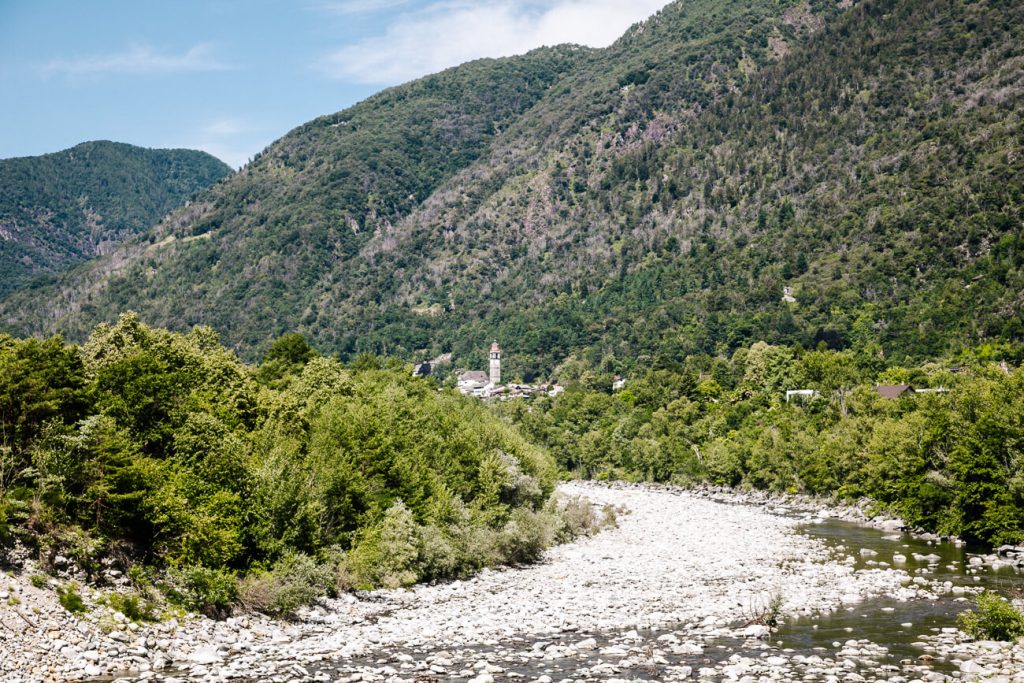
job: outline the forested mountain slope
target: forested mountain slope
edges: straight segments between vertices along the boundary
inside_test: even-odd
[[[326,318],[316,323],[321,287],[330,286],[332,275],[353,269],[362,246],[408,214],[437,187],[480,156],[499,132],[540,98],[560,75],[589,56],[585,48],[540,49],[522,57],[476,62],[385,91],[348,110],[304,124],[270,146],[247,167],[185,208],[170,214],[145,237],[63,279],[59,284],[10,302],[5,316],[15,329],[32,332],[65,329],[78,336],[89,327],[87,320],[105,319],[110,311],[134,307],[149,320],[163,319],[176,328],[205,321],[224,331],[229,340],[249,349],[291,328],[334,325]],[[44,318],[30,310],[46,300]]]
[[[1024,8],[1014,2],[960,0],[784,3],[695,0],[671,5],[606,49],[540,51],[520,59],[471,64],[382,94],[346,112],[312,122],[272,145],[264,156],[192,207],[172,214],[150,237],[34,296],[16,297],[3,304],[2,323],[18,332],[81,331],[130,307],[150,322],[180,328],[208,322],[245,353],[257,351],[287,328],[303,332],[323,349],[348,354],[366,350],[409,356],[450,350],[467,362],[494,336],[516,350],[512,370],[549,370],[568,354],[579,353],[595,363],[608,356],[670,360],[749,345],[752,341],[880,348],[891,355],[921,357],[995,337],[1021,339],[1022,204],[1021,101],[1024,84]],[[405,111],[432,93],[430,137]],[[488,115],[465,109],[479,98]],[[358,147],[347,143],[362,130],[367,138]],[[451,143],[435,130],[451,125]]]
[[[67,150],[47,155],[0,160],[0,297],[24,285],[34,275],[59,272],[88,259],[114,250],[118,244],[150,227],[166,214],[232,172],[230,167],[207,153],[191,150],[146,149],[113,142],[86,142]]]

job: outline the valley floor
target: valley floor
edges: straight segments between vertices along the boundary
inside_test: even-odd
[[[140,627],[121,623],[104,635],[94,614],[81,620],[62,612],[49,591],[38,590],[16,576],[14,583],[31,626],[5,606],[0,631],[0,679],[7,681],[72,680],[133,668],[132,678],[156,680],[313,680],[334,681],[523,680],[635,679],[658,680],[944,680],[948,674],[913,661],[895,667],[880,664],[878,646],[856,637],[818,654],[788,652],[773,645],[765,628],[749,622],[779,595],[783,617],[841,608],[880,594],[908,600],[932,598],[938,588],[889,566],[857,570],[821,542],[796,532],[799,516],[776,514],[763,507],[717,502],[693,494],[634,487],[571,483],[562,486],[562,494],[587,496],[598,505],[625,506],[617,528],[549,551],[543,563],[523,568],[485,572],[471,580],[332,600],[303,612],[301,621],[289,624],[249,617],[217,623],[199,619]],[[922,648],[951,662],[958,679],[1005,675],[1005,681],[1024,681],[1024,646],[962,643],[957,633],[922,634]]]

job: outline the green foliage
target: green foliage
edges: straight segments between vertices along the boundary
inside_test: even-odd
[[[346,568],[360,587],[369,588],[376,586],[395,588],[411,585],[419,579],[416,565],[419,555],[420,541],[417,526],[410,511],[400,501],[388,508],[379,524],[364,531],[357,540],[355,548],[347,558]],[[440,563],[435,559],[432,564]]]
[[[78,590],[78,586],[74,582],[63,586],[56,588],[58,599],[62,607],[72,614],[80,614],[89,610]]]
[[[1014,641],[1024,636],[1024,615],[1003,598],[993,592],[984,592],[976,597],[977,610],[963,612],[958,617],[958,624],[961,630],[973,638],[981,640]]]
[[[190,566],[172,569],[167,574],[167,584],[163,587],[170,600],[192,611],[200,612],[212,617],[221,617],[229,614],[238,594],[238,586],[237,579],[233,572],[222,569],[211,569],[200,566]]]
[[[100,325],[80,349],[56,339],[43,342],[2,339],[0,359],[11,367],[0,405],[8,439],[0,451],[0,499],[5,531],[69,557],[91,577],[110,553],[137,563],[130,574],[142,592],[159,585],[175,604],[217,616],[228,614],[236,600],[246,608],[285,616],[312,599],[342,587],[404,586],[422,580],[465,575],[486,565],[533,560],[552,542],[558,521],[544,509],[553,491],[556,469],[548,456],[478,402],[411,378],[403,363],[377,361],[348,368],[336,360],[319,356],[299,337],[286,335],[258,369],[246,366],[223,347],[207,327],[182,335],[142,325],[134,314],[124,314],[115,325]],[[145,599],[121,596],[109,603],[135,620],[153,612]],[[257,380],[264,367],[282,360],[266,384]]]
[[[206,153],[192,150],[154,150],[103,141],[83,143],[65,151],[40,156],[0,160],[0,224],[6,228],[0,247],[0,297],[31,284],[32,279],[40,274],[60,272],[104,252],[104,248],[121,242],[151,227],[167,212],[182,205],[197,192],[212,185],[232,172],[228,166]]]
[[[269,571],[251,573],[240,582],[238,590],[238,603],[243,609],[284,617],[290,616],[295,610],[319,597],[333,593],[336,585],[336,569],[330,565],[319,563],[314,559],[301,553],[288,553],[275,563]]]
[[[115,610],[121,613],[127,618],[135,622],[158,622],[160,617],[157,605],[147,597],[132,593],[111,592],[104,597],[106,604]]]
[[[279,382],[285,377],[296,374],[311,360],[318,355],[301,334],[290,333],[281,336],[273,342],[263,358],[258,371],[257,376],[260,381],[267,384]]]
[[[35,574],[30,577],[30,582],[32,586],[38,589],[43,589],[47,587],[49,582],[49,577],[45,575],[41,574]]]
[[[581,382],[558,397],[536,399],[527,404],[503,403],[494,409],[551,452],[560,466],[576,476],[756,487],[783,492],[839,495],[853,500],[869,495],[914,526],[987,543],[1016,543],[1024,539],[1024,372],[988,362],[962,365],[960,359],[914,367],[880,367],[872,357],[842,351],[787,349],[761,343],[734,352],[728,362],[707,356],[687,356],[675,371],[652,370],[627,379],[632,401],[581,385],[589,371],[580,371]],[[872,385],[895,379],[938,391],[909,394],[898,400],[882,399]],[[816,391],[817,395],[786,398],[785,391],[795,388]],[[703,388],[714,380],[716,392]],[[1004,349],[1013,358],[1015,348]]]

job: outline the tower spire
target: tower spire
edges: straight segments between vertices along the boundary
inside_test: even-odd
[[[501,383],[501,349],[496,339],[492,344],[490,352],[490,358],[489,377],[490,383],[496,386]]]

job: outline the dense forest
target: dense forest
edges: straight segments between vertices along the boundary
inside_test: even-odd
[[[551,496],[557,473],[552,459],[477,402],[411,378],[406,366],[365,356],[348,366],[316,354],[298,334],[279,338],[257,368],[240,362],[208,327],[183,335],[147,327],[129,313],[113,325],[100,325],[82,346],[69,345],[57,336],[48,340],[0,338],[0,552],[17,540],[33,549],[46,567],[60,554],[97,579],[108,561],[129,570],[141,590],[157,590],[186,608],[224,614],[234,605],[283,615],[316,596],[354,588],[407,585],[420,580],[459,577],[489,565],[534,561],[548,544],[588,530],[598,522],[587,504],[556,508]]]
[[[345,111],[309,122],[273,144],[251,165],[116,254],[0,305],[1,323],[17,334],[64,332],[81,340],[94,324],[134,308],[145,321],[178,330],[209,323],[246,359],[255,359],[283,332],[298,331],[324,351],[349,359],[365,351],[419,360],[452,351],[456,364],[478,364],[490,338],[516,349],[515,373],[549,373],[570,356],[682,359],[689,355],[728,355],[757,341],[859,352],[878,343],[889,357],[913,364],[990,341],[1021,341],[1023,158],[1020,148],[1024,11],[1018,2],[984,1],[751,2],[699,0],[671,4],[605,50],[545,49],[517,58],[476,62],[390,90]]]
[[[633,371],[622,391],[612,391],[617,363],[611,357],[597,367],[578,361],[566,364],[564,380],[571,388],[557,397],[497,404],[496,409],[534,441],[549,450],[562,470],[578,477],[751,487],[786,493],[806,493],[848,500],[872,499],[879,509],[896,513],[914,527],[994,545],[1024,542],[1024,432],[1024,346],[985,345],[942,361],[907,367],[887,362],[876,352],[831,351],[825,347],[807,350],[758,342],[727,357],[691,356],[677,364],[660,364]],[[883,396],[878,387],[910,388],[898,396]],[[786,395],[797,390],[814,393]]]
[[[185,204],[193,196],[231,173],[231,168],[207,153],[190,150],[140,148],[125,144],[99,141],[84,143],[54,154],[0,160],[0,297],[26,285],[35,277],[59,272],[114,249],[125,240],[148,229],[167,213]]]

